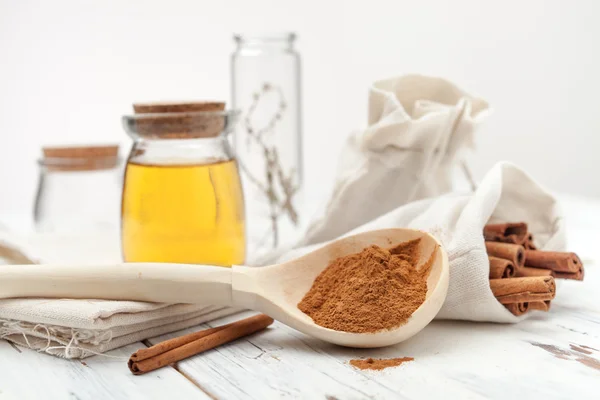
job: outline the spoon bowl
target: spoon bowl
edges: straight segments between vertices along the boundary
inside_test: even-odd
[[[328,342],[351,347],[383,347],[404,341],[424,328],[438,313],[445,299],[448,287],[449,271],[447,255],[436,239],[428,233],[409,229],[386,229],[357,234],[333,241],[301,257],[279,264],[259,268],[236,266],[229,268],[180,264],[152,263],[127,263],[112,265],[21,265],[0,266],[0,298],[24,297],[83,298],[179,303],[197,303],[230,306],[260,311],[297,330]],[[371,245],[389,248],[416,238],[421,238],[419,265],[423,265],[434,253],[434,261],[428,278],[426,299],[405,324],[395,328],[371,333],[353,333],[334,330],[317,325],[310,317],[298,309],[297,305],[311,287],[316,277],[336,258],[355,253]]]
[[[234,268],[234,283],[236,303],[245,304],[249,308],[266,313],[281,322],[302,332],[328,342],[351,347],[382,347],[398,343],[409,338],[424,328],[438,313],[445,299],[448,287],[449,273],[447,255],[434,237],[422,231],[406,229],[386,229],[358,234],[337,240],[305,255],[284,263],[261,268]],[[390,248],[407,241],[421,238],[420,259],[418,265],[422,265],[428,261],[433,251],[436,255],[427,282],[428,291],[425,300],[405,324],[393,329],[370,333],[353,333],[334,330],[315,324],[311,318],[300,310],[297,305],[309,290],[315,279],[333,259],[358,252],[367,246],[376,245],[385,248]]]

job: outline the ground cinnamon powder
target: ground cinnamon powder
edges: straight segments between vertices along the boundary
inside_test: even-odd
[[[362,370],[370,369],[371,370],[381,370],[390,367],[394,367],[399,365],[405,362],[413,361],[415,359],[411,357],[401,357],[403,358],[381,359],[375,359],[371,358],[365,359],[355,359],[348,361],[351,365]]]
[[[405,323],[413,313],[425,301],[427,290],[427,278],[434,260],[435,250],[425,265],[417,266],[420,255],[420,238],[399,245],[391,249],[385,249],[375,245],[365,248],[361,252],[334,259],[316,279],[311,288],[298,305],[299,309],[312,318],[316,324],[335,330],[357,333],[368,333],[397,327]]]

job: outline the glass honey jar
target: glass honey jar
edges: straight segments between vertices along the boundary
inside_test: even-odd
[[[123,259],[127,262],[162,262],[208,264],[226,266],[243,263],[245,258],[245,232],[244,201],[237,163],[230,148],[227,136],[231,130],[237,115],[236,111],[226,111],[224,103],[153,103],[134,105],[135,114],[123,117],[124,128],[134,141],[126,166],[122,196],[121,229]]]

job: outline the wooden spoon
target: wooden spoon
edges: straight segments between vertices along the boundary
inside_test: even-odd
[[[406,229],[388,229],[362,233],[337,240],[297,259],[280,264],[257,268],[236,266],[229,268],[181,264],[153,263],[126,263],[115,265],[14,265],[0,266],[0,298],[29,297],[125,300],[174,303],[199,303],[246,308],[262,312],[295,329],[328,342],[351,347],[380,347],[395,344],[407,339],[425,327],[439,311],[446,297],[449,275],[447,255],[434,237],[424,232]],[[415,238],[422,238],[420,266],[436,251],[435,260],[428,278],[428,289],[426,300],[413,314],[406,324],[393,329],[371,333],[352,333],[332,330],[315,324],[312,319],[297,308],[298,303],[310,288],[318,274],[335,258],[354,253],[374,244],[387,248]]]

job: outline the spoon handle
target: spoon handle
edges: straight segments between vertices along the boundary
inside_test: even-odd
[[[232,293],[231,286],[232,272],[231,268],[182,264],[152,263],[124,263],[107,265],[0,265],[0,298],[29,297],[60,298],[76,298],[178,303],[200,303],[227,306],[232,305]]]

